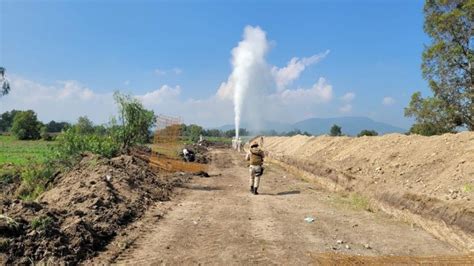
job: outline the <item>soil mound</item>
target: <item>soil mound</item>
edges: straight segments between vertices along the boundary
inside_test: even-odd
[[[7,263],[76,263],[94,255],[104,247],[123,228],[129,223],[141,216],[148,206],[154,201],[164,201],[169,200],[174,186],[178,186],[187,180],[190,176],[183,174],[174,174],[160,175],[150,169],[147,163],[135,157],[125,155],[111,159],[106,159],[86,153],[79,165],[64,175],[59,175],[53,182],[53,188],[45,193],[35,202],[24,202],[20,200],[2,199],[2,216],[0,216],[0,249],[5,255],[3,259]]]
[[[451,242],[464,249],[474,250],[474,132],[462,132],[462,133],[428,137],[413,135],[392,134],[378,137],[331,137],[327,136],[311,137],[302,136],[286,137],[266,137],[264,149],[268,152],[269,157],[294,169],[311,175],[313,179],[330,189],[358,192],[386,207],[386,211],[397,216],[413,215],[410,220],[414,220],[432,233]]]
[[[207,146],[200,144],[187,144],[189,145],[185,145],[184,149],[186,149],[193,154],[193,158],[189,161],[203,164],[207,164],[210,162],[210,158],[208,154],[209,150]],[[180,157],[184,159],[182,160],[187,160],[184,155],[183,152],[180,152]]]

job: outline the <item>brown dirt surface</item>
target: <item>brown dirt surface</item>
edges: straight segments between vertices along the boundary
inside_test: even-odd
[[[149,168],[146,162],[131,156],[124,155],[110,160],[98,157],[90,154],[85,154],[79,165],[64,175],[59,175],[54,181],[53,187],[42,195],[36,202],[27,202],[2,198],[2,215],[0,219],[0,248],[2,252],[0,261],[9,264],[53,263],[76,263],[94,255],[110,242],[117,234],[130,223],[139,218],[153,202],[169,200],[173,187],[182,184],[190,177],[184,174],[173,174],[161,175]]]
[[[347,197],[326,190],[317,183],[309,182],[300,175],[289,173],[277,164],[265,164],[266,170],[261,182],[260,195],[253,195],[249,192],[248,171],[243,155],[230,150],[211,150],[210,177],[193,179],[179,188],[179,194],[173,201],[155,204],[147,213],[145,218],[131,225],[135,229],[130,231],[117,242],[112,242],[105,251],[92,260],[91,264],[106,264],[111,263],[128,265],[185,264],[272,264],[295,265],[305,264],[404,263],[414,264],[425,263],[474,263],[473,255],[467,255],[453,246],[436,238],[418,226],[397,220],[382,212],[373,212],[362,209]],[[314,221],[309,223],[304,220],[308,217],[313,217]]]
[[[265,148],[270,158],[301,174],[309,174],[312,179],[329,189],[357,192],[373,200],[380,208],[393,215],[417,223],[440,238],[444,239],[464,250],[474,250],[474,132],[463,132],[462,133],[428,137],[413,135],[392,134],[378,137],[331,137],[327,136],[313,137],[300,136],[290,137],[265,137]]]

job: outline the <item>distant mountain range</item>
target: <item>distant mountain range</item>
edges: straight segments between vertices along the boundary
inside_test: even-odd
[[[343,134],[350,135],[356,135],[361,131],[365,129],[370,130],[376,130],[379,134],[396,133],[403,133],[408,130],[382,122],[378,122],[366,117],[338,117],[336,118],[311,118],[293,124],[289,123],[274,122],[268,121],[263,123],[262,127],[264,131],[274,130],[278,132],[287,132],[296,129],[303,131],[306,131],[314,135],[318,135],[329,134],[330,128],[335,124],[341,127]],[[217,129],[224,130],[234,129],[234,125],[225,125]],[[244,123],[241,127],[249,129],[250,127]]]

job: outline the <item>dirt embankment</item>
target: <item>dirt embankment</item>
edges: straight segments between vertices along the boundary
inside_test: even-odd
[[[463,250],[474,251],[474,132],[464,132],[463,133],[429,137],[394,134],[377,137],[331,137],[327,136],[313,137],[300,136],[290,137],[265,137],[264,149],[268,152],[269,158],[291,170],[309,178],[332,190],[356,192],[368,197],[375,206],[395,216],[418,224],[438,237],[447,241]]]
[[[91,155],[85,155],[80,164],[71,171],[63,175],[58,176],[54,181],[53,188],[46,192],[35,202],[26,202],[2,198],[0,202],[2,209],[2,214],[0,218],[0,250],[3,254],[0,259],[7,263],[35,263],[39,262],[54,263],[76,263],[94,255],[104,247],[123,228],[128,224],[141,216],[150,204],[155,201],[168,201],[174,187],[180,185],[188,179],[190,175],[180,174],[161,174],[151,170],[147,163],[135,157],[124,155],[110,160]]]

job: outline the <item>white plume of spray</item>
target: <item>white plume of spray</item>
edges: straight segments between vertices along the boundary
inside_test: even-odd
[[[269,47],[265,32],[259,27],[246,26],[244,30],[243,39],[232,51],[232,61],[233,71],[229,80],[233,87],[234,97],[233,96],[235,119],[235,136],[237,140],[239,137],[239,132],[243,109],[247,97],[251,94],[255,95],[258,90],[263,90],[266,83],[263,79],[262,73],[268,73],[268,68],[264,57],[269,49]]]

